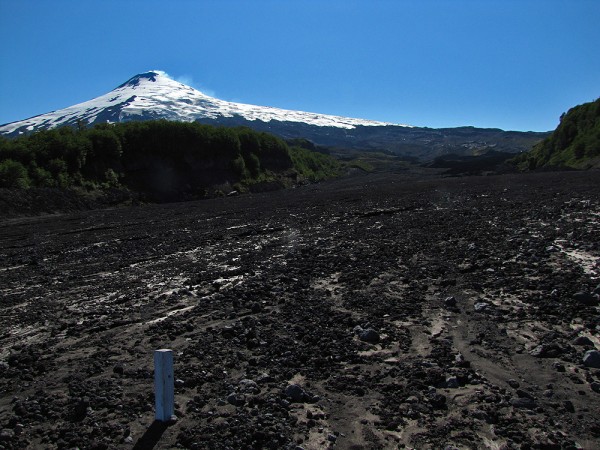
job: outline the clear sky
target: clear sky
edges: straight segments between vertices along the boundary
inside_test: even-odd
[[[431,127],[472,126],[544,131],[556,128],[560,114],[573,106],[600,98],[600,0],[181,0],[0,0],[0,123],[11,122],[85,101],[107,92],[137,73],[157,68],[202,91],[224,100]]]

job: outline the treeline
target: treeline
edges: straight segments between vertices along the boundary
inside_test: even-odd
[[[572,107],[567,113],[562,115],[558,126],[552,134],[534,147],[531,151],[523,154],[514,159],[521,169],[532,170],[545,167],[562,167],[579,168],[600,167],[600,98],[595,101]]]
[[[42,187],[79,187],[90,189],[121,186],[138,191],[154,193],[202,193],[208,187],[222,183],[254,183],[273,178],[277,174],[286,173],[292,177],[305,177],[314,180],[333,175],[337,164],[332,158],[300,147],[289,147],[286,142],[272,135],[243,127],[225,128],[199,124],[160,120],[97,125],[89,129],[82,126],[77,128],[67,127],[41,131],[14,139],[0,138],[0,187],[15,188]]]

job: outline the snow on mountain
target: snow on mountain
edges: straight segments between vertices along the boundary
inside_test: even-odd
[[[164,71],[155,70],[137,75],[110,92],[91,100],[59,110],[0,126],[0,134],[15,135],[42,129],[47,129],[65,125],[74,125],[81,121],[87,124],[153,119],[163,119],[181,121],[194,121],[200,119],[213,119],[239,117],[249,121],[272,122],[270,121],[295,122],[322,127],[333,127],[347,129],[352,129],[358,126],[379,126],[396,125],[389,123],[275,108],[223,101],[206,95],[191,87],[169,78]]]

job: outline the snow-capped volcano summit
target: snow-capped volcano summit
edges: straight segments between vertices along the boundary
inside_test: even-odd
[[[67,125],[76,126],[82,123],[88,126],[100,123],[111,123],[157,119],[164,119],[176,121],[191,121],[220,126],[244,126],[277,135],[285,139],[302,138],[310,140],[317,145],[341,149],[388,151],[397,155],[426,160],[445,154],[472,155],[487,149],[514,153],[527,150],[546,135],[542,133],[526,133],[468,127],[448,129],[434,129],[275,108],[224,101],[207,95],[191,87],[174,80],[163,71],[153,70],[135,76],[108,93],[91,100],[59,110],[0,126],[0,135],[13,137],[44,129],[49,129]]]
[[[279,122],[296,122],[314,126],[352,129],[358,126],[384,126],[393,124],[335,116],[229,102],[210,97],[195,89],[172,79],[164,71],[152,70],[135,76],[108,93],[91,100],[59,110],[0,126],[0,134],[13,135],[44,129],[67,125],[74,125],[81,121],[89,126],[96,123],[119,122],[134,120],[163,119],[180,121],[211,120],[218,120],[222,118],[238,118],[246,121]]]

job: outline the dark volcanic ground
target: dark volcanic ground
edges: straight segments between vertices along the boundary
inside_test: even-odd
[[[598,171],[419,180],[391,174],[364,176],[261,195],[0,221],[0,448],[307,448],[570,448],[600,447],[600,370],[587,351],[600,348],[600,307],[592,293],[600,281],[600,195]],[[175,356],[177,422],[169,427],[153,426],[153,349],[173,348]]]

